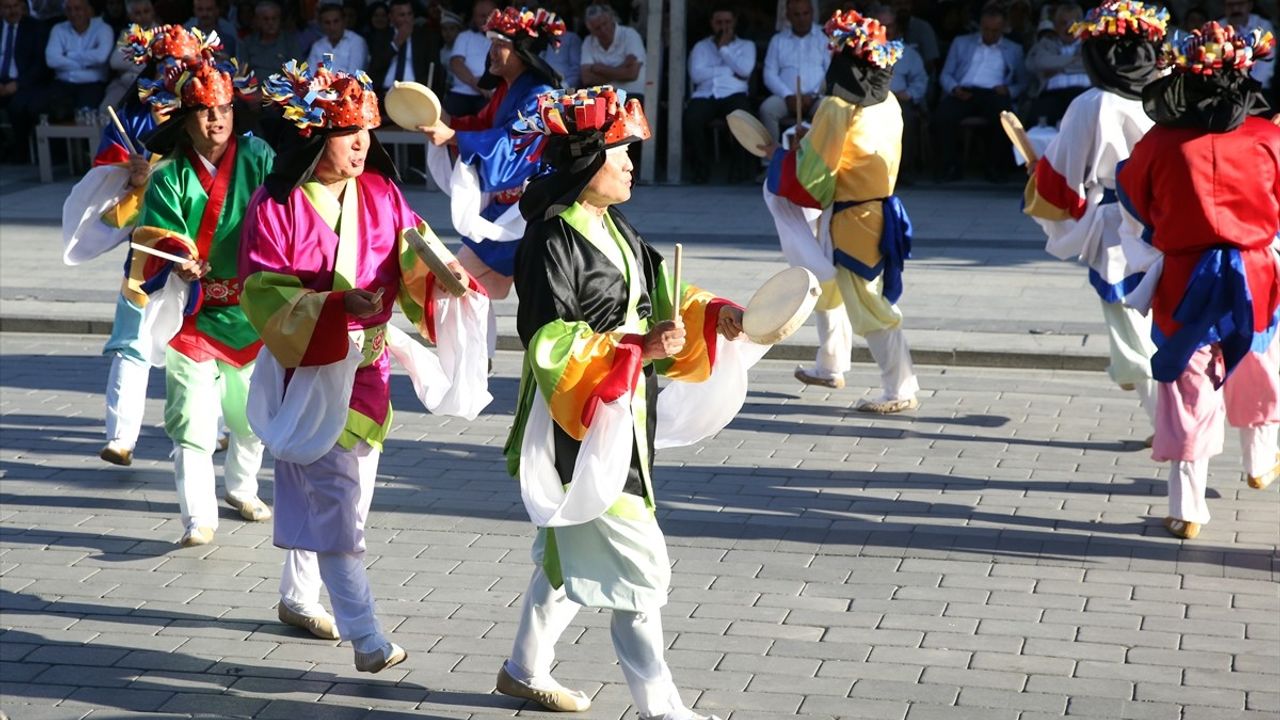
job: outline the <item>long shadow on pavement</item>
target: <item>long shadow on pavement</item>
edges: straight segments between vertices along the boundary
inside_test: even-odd
[[[225,717],[267,714],[273,717],[307,718],[320,714],[326,718],[388,718],[390,710],[371,710],[374,702],[353,704],[353,698],[384,699],[407,709],[422,707],[412,715],[423,718],[448,718],[431,711],[452,712],[497,709],[514,712],[525,706],[523,701],[492,693],[452,690],[433,690],[416,683],[354,676],[314,670],[283,671],[277,666],[256,664],[246,660],[225,658],[220,661],[178,652],[140,651],[136,648],[96,643],[85,644],[52,640],[30,630],[12,629],[3,634],[4,643],[17,647],[30,646],[34,661],[6,662],[5,705],[11,710],[24,704],[53,704],[61,699],[102,708],[141,713],[157,712],[202,713]],[[311,700],[273,699],[273,695],[315,695]],[[8,591],[0,591],[0,607],[9,607]],[[103,666],[103,657],[117,656],[120,664]],[[154,628],[156,616],[148,621]]]

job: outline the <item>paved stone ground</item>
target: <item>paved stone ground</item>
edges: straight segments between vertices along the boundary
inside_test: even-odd
[[[735,720],[776,717],[1025,720],[1063,717],[1174,720],[1277,717],[1280,705],[1280,587],[1277,583],[1280,506],[1276,491],[1251,491],[1241,481],[1234,447],[1216,461],[1211,480],[1214,520],[1196,543],[1179,543],[1160,530],[1165,502],[1161,472],[1136,445],[1146,431],[1134,399],[1109,387],[1102,374],[922,367],[923,406],[916,414],[873,420],[849,411],[875,374],[860,364],[841,393],[798,388],[784,363],[764,362],[742,415],[727,429],[699,447],[660,455],[657,487],[675,573],[665,617],[671,665],[688,703]],[[242,523],[226,511],[214,546],[182,550],[166,442],[159,427],[161,383],[156,375],[138,462],[127,470],[98,462],[105,366],[96,337],[2,334],[0,346],[0,708],[15,720],[170,716],[342,719],[548,717],[492,691],[494,674],[508,651],[528,573],[529,526],[499,454],[512,409],[518,356],[500,354],[491,410],[473,423],[430,417],[412,406],[406,378],[394,381],[398,421],[382,461],[367,556],[383,622],[412,654],[407,663],[376,677],[356,675],[348,646],[307,639],[273,621],[280,552],[271,546],[268,526]],[[556,675],[594,695],[595,707],[584,719],[634,717],[601,613],[583,612],[565,636]]]
[[[901,191],[915,225],[915,252],[906,275],[907,288],[901,303],[915,356],[927,362],[1101,370],[1106,365],[1107,339],[1096,297],[1081,266],[1056,260],[1045,253],[1040,229],[1020,213],[1021,187],[1013,185],[969,187],[921,185]],[[0,328],[19,331],[108,332],[124,253],[118,249],[80,267],[68,268],[61,263],[60,216],[71,180],[45,184],[32,183],[22,169],[6,168],[0,175]],[[764,280],[785,266],[759,187],[639,187],[623,210],[652,243],[668,254],[674,242],[685,244],[688,278],[721,295],[746,302]],[[447,198],[441,194],[410,190],[410,202],[448,242],[457,242],[448,219]],[[812,359],[817,334],[811,323],[787,343],[772,349],[773,357]],[[514,296],[497,304],[500,334],[508,348],[515,348]]]

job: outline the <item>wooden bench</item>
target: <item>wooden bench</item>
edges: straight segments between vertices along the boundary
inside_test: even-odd
[[[401,173],[402,180],[408,185],[419,173],[411,170],[409,166],[408,153],[410,145],[419,145],[424,147],[424,153],[428,141],[425,135],[420,132],[397,129],[394,126],[377,130],[376,134],[380,143],[388,149],[394,163]],[[438,190],[429,173],[423,173],[421,176],[428,192]]]
[[[67,144],[68,167],[73,177],[82,174],[91,166],[93,157],[102,132],[102,127],[96,123],[92,125],[62,124],[41,124],[36,127],[36,139],[39,176],[42,183],[49,183],[53,181],[53,171],[50,144],[51,139],[65,140]],[[80,139],[84,141],[84,153],[76,154]],[[78,158],[85,160],[82,168]]]

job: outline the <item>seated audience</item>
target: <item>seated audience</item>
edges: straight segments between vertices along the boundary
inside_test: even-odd
[[[412,0],[392,0],[389,6],[390,27],[394,33],[390,41],[371,47],[369,74],[375,87],[379,90],[380,97],[397,82],[417,82],[425,85],[431,82],[438,83],[444,68],[435,68],[435,78],[429,79],[431,68],[439,57],[439,37],[424,27],[416,27]]]
[[[464,22],[461,16],[451,11],[446,10],[441,13],[440,23],[441,39],[441,47],[438,63],[444,74],[443,82],[436,82],[447,89],[453,85],[453,76],[450,67],[450,61],[453,55],[453,49],[457,38],[464,28]]]
[[[786,6],[790,26],[777,33],[769,43],[764,63],[763,81],[771,96],[763,102],[759,111],[761,121],[773,138],[779,138],[783,118],[796,118],[797,96],[797,77],[800,85],[799,103],[804,117],[811,118],[825,87],[825,75],[830,62],[830,54],[827,37],[821,28],[815,24],[811,0],[789,0]]]
[[[644,99],[645,81],[643,70],[646,56],[643,40],[635,29],[619,24],[616,12],[609,4],[593,4],[586,8],[586,25],[591,35],[583,42],[580,67],[581,85],[588,86],[609,84],[626,91],[628,98]],[[634,143],[634,147],[639,147],[639,143]]]
[[[1081,7],[1073,3],[1063,3],[1056,6],[1052,23],[1053,33],[1040,38],[1027,55],[1026,68],[1029,73],[1035,73],[1039,81],[1038,93],[1032,101],[1025,124],[1044,123],[1051,126],[1057,125],[1072,100],[1091,86],[1091,81],[1085,70],[1081,50],[1081,43],[1069,30],[1082,16]]]
[[[578,88],[581,83],[581,75],[580,70],[582,47],[582,38],[570,28],[560,38],[560,45],[556,47],[547,47],[542,54],[543,59],[564,78],[564,87],[569,88]]]
[[[257,78],[264,79],[279,72],[284,63],[301,55],[293,33],[285,31],[283,27],[283,7],[275,0],[257,0],[254,11],[254,32],[240,41],[237,56],[241,65],[252,71]]]
[[[346,14],[342,5],[331,3],[321,5],[317,14],[320,28],[323,35],[312,44],[307,60],[309,65],[314,67],[328,55],[332,55],[332,69],[351,74],[368,69],[369,53],[364,39],[346,27]]]
[[[892,68],[890,91],[894,94],[902,109],[903,125],[902,151],[898,180],[899,184],[911,184],[914,180],[915,171],[920,162],[919,149],[921,120],[926,108],[926,99],[929,83],[929,78],[923,57],[912,44],[906,43],[899,30],[898,22],[900,17],[892,8],[882,7],[872,14],[884,25],[888,40],[904,40],[904,51],[902,56]]]
[[[482,87],[480,82],[485,73],[490,46],[490,41],[483,30],[486,21],[496,6],[491,0],[476,0],[472,8],[470,27],[457,35],[449,63],[449,70],[452,76],[452,83],[443,103],[446,110],[451,116],[458,117],[476,114],[484,107],[492,90]]]
[[[29,141],[32,127],[48,81],[49,72],[44,60],[45,38],[41,21],[26,16],[27,4],[22,0],[0,0],[0,55],[0,111],[8,116],[13,132],[0,143],[0,160],[24,164],[30,162]]]
[[[931,24],[925,19],[914,15],[914,0],[893,0],[891,7],[895,15],[900,37],[904,43],[916,49],[930,74],[937,73],[941,58],[937,36]]]
[[[207,34],[216,31],[223,45],[223,51],[227,56],[234,57],[238,48],[238,35],[235,23],[223,16],[223,9],[219,0],[194,0],[192,6],[193,16],[184,23],[187,28],[198,29]]]
[[[710,22],[712,34],[695,44],[688,58],[688,68],[692,90],[683,118],[686,149],[692,163],[692,178],[695,183],[705,183],[710,179],[712,142],[709,123],[736,110],[749,110],[748,81],[755,65],[756,49],[754,44],[736,36],[736,16],[731,6],[723,5],[713,9]],[[732,141],[730,150],[733,160],[730,164],[730,182],[740,180],[747,167],[745,152],[738,143]]]
[[[1012,109],[1025,84],[1022,47],[1004,36],[1005,12],[997,5],[989,5],[982,12],[979,32],[956,37],[949,50],[940,78],[942,94],[933,117],[935,148],[940,161],[939,180],[946,181],[962,178],[959,154],[961,121],[972,116],[986,121],[981,130],[987,155],[983,166],[988,180],[1000,181],[1012,162],[1012,150],[998,122],[999,112]]]
[[[87,0],[66,0],[64,9],[67,19],[52,28],[45,49],[45,64],[55,73],[55,78],[46,95],[41,112],[49,115],[51,120],[59,122],[71,119],[76,110],[88,107],[96,110],[103,99],[109,75],[108,58],[115,47],[114,34],[104,21],[94,16],[94,10]]]
[[[376,0],[368,5],[366,10],[363,24],[360,33],[364,38],[373,56],[375,48],[390,43],[395,34],[390,27],[389,8],[385,0]]]
[[[128,28],[119,32],[115,47],[110,55],[108,63],[112,75],[99,108],[102,112],[109,106],[117,106],[134,86],[135,81],[144,68],[134,63],[131,58],[124,53],[129,32]],[[126,7],[130,24],[134,24],[147,28],[157,25],[154,6],[152,0],[128,0]]]

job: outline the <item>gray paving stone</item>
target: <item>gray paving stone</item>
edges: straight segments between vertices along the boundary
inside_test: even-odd
[[[1214,480],[1215,534],[1194,545],[1168,541],[1156,522],[1163,505],[1162,470],[1113,442],[1145,420],[1097,374],[920,367],[926,405],[912,416],[870,419],[849,411],[857,393],[816,393],[793,386],[789,362],[764,362],[740,419],[699,449],[660,453],[655,482],[675,570],[670,604],[664,610],[669,663],[687,701],[738,720],[771,717],[915,717],[1248,718],[1278,711],[1280,597],[1272,557],[1280,540],[1280,499],[1248,495]],[[70,367],[51,390],[27,369],[8,372],[28,337],[0,333],[0,450],[24,444],[32,458],[0,457],[0,506],[21,501],[22,513],[0,513],[0,616],[0,662],[19,662],[26,682],[0,684],[5,709],[11,697],[50,706],[80,689],[148,693],[123,700],[88,693],[76,696],[90,717],[131,717],[154,709],[176,717],[224,702],[206,715],[293,718],[494,717],[536,712],[491,693],[495,669],[509,652],[528,575],[531,532],[497,453],[510,416],[485,415],[470,424],[424,415],[398,395],[399,418],[381,468],[367,558],[384,625],[414,653],[407,664],[372,678],[354,673],[348,644],[323,643],[282,631],[273,615],[281,552],[270,545],[270,528],[228,519],[215,547],[180,551],[165,440],[153,421],[129,471],[100,470],[85,444],[96,436],[101,415],[99,338],[56,337],[45,363]],[[581,612],[558,646],[556,676],[597,692],[596,717],[635,717],[608,635],[609,612]],[[500,353],[495,384],[513,385],[516,357]],[[862,364],[849,376],[861,391],[876,375]],[[1220,463],[1237,462],[1230,447]]]

